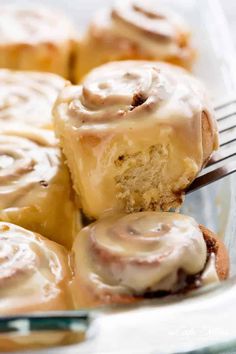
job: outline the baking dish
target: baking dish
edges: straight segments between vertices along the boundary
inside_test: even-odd
[[[62,328],[76,332],[80,330],[86,332],[84,340],[80,343],[56,348],[41,350],[33,353],[122,353],[208,353],[217,353],[225,350],[236,351],[236,327],[234,323],[236,312],[235,298],[236,294],[236,258],[234,251],[236,240],[236,204],[235,177],[233,176],[195,193],[187,197],[183,212],[192,215],[201,223],[225,237],[225,241],[231,257],[231,279],[217,287],[206,288],[188,296],[162,300],[146,301],[142,304],[130,307],[112,307],[84,313],[78,313],[78,320],[73,320],[74,313],[69,312],[66,320],[51,317],[31,319],[26,316],[16,323],[10,323],[13,327],[17,327],[20,334],[30,335],[30,328],[43,328],[48,330],[44,336],[50,336],[50,331],[61,323]],[[165,0],[186,17],[193,28],[195,45],[199,51],[198,59],[194,69],[195,73],[203,79],[209,88],[215,102],[220,103],[227,100],[234,95],[236,83],[236,71],[234,67],[235,54],[221,8],[218,0]],[[45,0],[40,3],[62,8],[72,17],[79,28],[83,28],[91,15],[98,7],[109,4],[110,0],[78,0],[70,3],[65,0]],[[36,0],[29,2],[38,5]]]

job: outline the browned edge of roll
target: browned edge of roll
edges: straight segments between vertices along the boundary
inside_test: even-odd
[[[214,253],[216,258],[216,269],[218,276],[221,281],[227,279],[229,275],[229,271],[230,265],[228,252],[223,242],[211,231],[204,226],[203,225],[199,225],[201,231],[202,231],[207,247],[208,253]]]

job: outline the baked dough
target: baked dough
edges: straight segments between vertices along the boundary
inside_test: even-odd
[[[74,308],[69,287],[72,279],[72,274],[69,264],[67,251],[61,246],[39,235],[15,225],[3,222],[0,223],[0,315],[4,316],[46,311],[70,310]],[[35,347],[46,345],[57,345],[65,340],[69,333],[57,332],[53,331],[50,335],[41,333],[34,333],[27,337],[21,335],[17,337],[16,335],[7,337],[6,333],[0,335],[0,351],[9,351]]]
[[[44,130],[23,127],[22,129],[18,128],[1,130],[0,137],[0,220],[10,222],[21,226],[41,234],[68,247],[70,247],[75,235],[80,228],[80,216],[74,201],[74,196],[71,187],[71,183],[68,171],[65,165],[55,138],[53,132]]]
[[[109,215],[83,229],[75,240],[73,247],[73,258],[75,266],[75,278],[72,286],[77,307],[86,307],[117,303],[128,303],[147,298],[179,293],[197,288],[202,285],[216,283],[228,277],[229,261],[226,249],[223,244],[215,235],[205,228],[200,228],[194,219],[188,216],[173,213],[143,212],[126,215]],[[213,264],[208,265],[208,261],[213,255],[215,260]]]
[[[75,189],[80,197],[83,209],[86,215],[92,218],[97,218],[108,210],[131,212],[150,210],[160,210],[167,211],[173,208],[179,208],[183,201],[184,191],[196,177],[212,153],[218,146],[218,132],[213,112],[204,87],[194,78],[183,69],[166,63],[139,61],[124,61],[110,63],[93,70],[85,79],[83,84],[78,86],[67,86],[60,95],[54,108],[55,128],[72,174],[72,178]]]
[[[190,30],[182,18],[168,9],[162,6],[156,1],[128,0],[130,1],[117,1],[112,8],[102,10],[95,15],[88,28],[81,40],[79,47],[79,53],[76,72],[76,80],[78,83],[80,79],[93,68],[110,61],[139,59],[144,60],[164,60],[187,68],[191,68],[195,53],[191,46],[190,39]]]
[[[61,14],[45,8],[37,7],[25,7],[14,5],[1,5],[0,8],[1,15],[0,20],[0,67],[3,68],[25,70],[44,71],[56,73],[66,78],[71,78],[70,65],[73,58],[76,44],[76,31],[70,22]]]
[[[0,270],[0,279],[1,283],[0,292],[0,315],[6,315],[30,312],[57,310],[64,310],[72,308],[72,301],[69,290],[69,284],[72,278],[72,274],[69,265],[67,252],[63,247],[39,235],[15,225],[8,223],[0,222],[0,253],[1,257]]]
[[[59,76],[54,74],[38,72],[28,72],[0,69],[0,126],[9,126],[9,124],[28,124],[40,128],[52,128],[52,108],[58,95],[60,90],[65,86],[65,80]]]

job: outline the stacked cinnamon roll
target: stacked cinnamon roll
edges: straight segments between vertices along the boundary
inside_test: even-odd
[[[76,69],[70,60],[75,54],[76,32],[64,18],[58,27],[58,16],[48,11],[1,6],[0,31],[0,68],[0,106],[0,314],[69,309],[117,303],[128,303],[144,299],[187,292],[206,284],[215,283],[228,278],[229,260],[224,244],[210,231],[191,218],[177,213],[184,200],[184,193],[218,147],[218,131],[211,103],[203,85],[185,69],[156,60],[162,60],[189,67],[193,58],[189,30],[178,16],[153,4],[139,1],[120,2],[111,10],[102,11],[89,27],[77,50]],[[26,69],[55,72],[78,81],[88,70],[102,63],[107,63],[89,72],[80,85],[73,85],[57,74],[21,71]],[[83,229],[80,216],[81,209],[89,225]],[[5,341],[6,347],[13,342]]]
[[[213,110],[205,89],[202,84],[185,70],[167,63],[150,61],[119,61],[106,64],[91,71],[84,79],[83,84],[75,86],[67,84],[60,94],[53,110],[55,129],[70,170],[75,191],[79,197],[82,209],[88,218],[98,220],[80,231],[72,247],[72,262],[75,276],[72,282],[72,290],[76,307],[85,307],[116,303],[128,303],[142,299],[186,292],[209,283],[216,283],[228,277],[229,263],[227,252],[222,242],[207,229],[197,224],[192,218],[168,211],[180,208],[184,198],[184,192],[205,165],[213,152],[218,148],[218,132]]]

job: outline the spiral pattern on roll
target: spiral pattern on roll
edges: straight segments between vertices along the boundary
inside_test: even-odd
[[[127,61],[119,62],[109,63],[94,70],[86,77],[82,85],[68,88],[64,93],[65,101],[69,100],[68,110],[68,114],[76,126],[91,124],[111,122],[115,121],[121,123],[131,119],[152,117],[155,112],[155,119],[162,118],[162,108],[169,107],[174,114],[180,114],[179,120],[181,123],[181,112],[183,117],[188,114],[187,110],[193,113],[200,113],[207,105],[205,94],[203,89],[199,82],[192,77],[185,71],[179,68],[162,63],[155,63],[143,61]],[[160,117],[156,116],[160,111]]]
[[[28,130],[28,136],[26,131],[22,132],[19,130],[17,131],[11,130],[0,135],[0,205],[0,209],[20,206],[24,205],[24,201],[31,195],[39,191],[44,189],[50,185],[51,181],[58,171],[58,167],[60,164],[60,152],[58,148],[56,148],[56,141],[53,137],[53,133],[49,132],[35,131],[40,134],[34,137],[33,130]],[[44,141],[44,135],[46,138]]]
[[[71,38],[75,38],[75,32],[72,26],[68,20],[59,14],[42,7],[37,7],[31,6],[25,7],[14,5],[1,5],[1,16],[0,20],[1,34],[0,44],[7,44],[11,43],[18,44],[24,44],[24,43],[32,45],[36,43],[50,43],[51,40],[59,43]]]
[[[164,8],[163,9],[160,5],[156,6],[155,3],[150,1],[144,4],[143,1],[131,0],[133,1],[121,2],[117,2],[114,6],[111,15],[112,19],[119,24],[124,26],[130,29],[139,32],[141,36],[142,34],[154,40],[166,43],[179,40],[179,31],[188,31],[180,17]]]
[[[52,116],[51,112],[59,91],[65,86],[65,80],[53,74],[37,73],[28,72],[26,73],[1,69],[0,72],[0,126],[12,123],[22,124],[23,123],[38,127],[43,127],[43,128],[52,126]]]
[[[68,284],[71,278],[66,251],[61,246],[27,230],[12,224],[0,222],[0,305],[0,313],[4,314],[34,311],[60,309],[67,309],[70,302],[69,296],[66,298]]]
[[[218,145],[218,132],[214,114],[205,89],[202,84],[185,70],[163,62],[137,61],[120,61],[106,64],[93,70],[84,80],[82,84],[77,86],[67,85],[59,96],[53,111],[54,116],[55,130],[67,159],[76,191],[80,196],[84,213],[97,219],[104,211],[113,209],[123,211],[160,210],[167,211],[171,208],[176,208],[183,202],[183,193],[197,175]]]
[[[160,101],[163,95],[167,94],[164,85],[164,80],[157,67],[150,65],[134,65],[134,69],[126,70],[127,64],[121,63],[117,68],[112,64],[108,66],[109,76],[102,70],[92,73],[80,88],[78,96],[70,104],[69,110],[76,113],[82,123],[103,123],[107,121],[120,120],[132,117],[141,111],[148,108],[154,110],[156,106]],[[110,73],[109,69],[113,70]]]
[[[89,226],[81,232],[76,241],[73,248],[76,270],[77,283],[82,282],[97,296],[104,299],[108,296],[122,295],[139,296],[158,291],[174,292],[186,285],[182,283],[184,273],[184,280],[189,275],[195,275],[201,272],[204,268],[207,256],[207,251],[204,238],[196,222],[191,217],[169,213],[144,212],[125,215],[108,216]],[[182,272],[182,282],[178,275]]]

